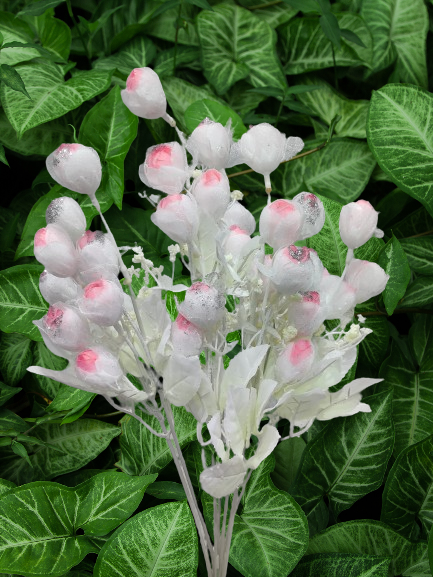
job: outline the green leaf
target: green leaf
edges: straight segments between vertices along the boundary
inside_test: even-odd
[[[186,495],[184,490],[181,484],[175,482],[169,481],[164,481],[160,482],[155,482],[150,485],[147,489],[147,493],[159,499],[163,499],[181,501],[186,499]]]
[[[54,8],[63,2],[65,0],[40,0],[27,6],[16,15],[19,16],[38,16],[42,14],[49,9]]]
[[[197,29],[200,39],[204,71],[205,75],[218,94],[224,94],[236,81],[246,78],[255,87],[266,85],[284,88],[286,83],[275,52],[276,35],[268,24],[247,10],[234,5],[221,4],[214,8],[214,12],[202,11],[197,18]]]
[[[411,270],[405,252],[397,239],[394,235],[386,244],[381,253],[379,259],[379,264],[390,277],[383,293],[384,304],[388,315],[392,315],[397,305],[404,295],[411,278]]]
[[[296,16],[298,10],[287,3],[287,0],[283,0],[280,4],[264,3],[262,8],[256,9],[254,11],[255,15],[268,24],[274,29],[283,24],[284,24]],[[242,0],[240,3],[247,8],[250,6],[257,6],[257,0]],[[304,4],[303,0],[300,1]]]
[[[21,265],[6,269],[0,272],[0,329],[8,333],[17,332],[28,336],[33,340],[43,340],[37,328],[32,322],[42,317],[46,312],[48,307],[41,295],[38,287],[39,277],[44,267],[37,265]]]
[[[3,405],[10,399],[15,395],[22,390],[20,387],[10,387],[0,381],[0,407]]]
[[[282,577],[290,573],[306,550],[308,542],[308,530],[307,521],[301,509],[290,495],[275,488],[269,477],[276,463],[270,455],[252,474],[243,497],[242,510],[236,514],[229,560],[232,565],[246,577]],[[203,492],[202,499],[206,521],[211,527],[213,519],[213,499]]]
[[[58,58],[64,61],[67,61],[70,52],[71,42],[71,30],[67,24],[61,20],[47,15],[41,32],[40,39],[43,46]]]
[[[330,553],[326,554],[308,555],[302,559],[290,577],[316,577],[320,575],[328,577],[340,577],[344,576],[353,577],[388,577],[388,571],[391,560],[387,558],[370,555],[362,555],[338,553]]]
[[[20,137],[29,129],[59,117],[76,108],[84,102],[98,95],[109,87],[111,78],[110,73],[95,70],[82,72],[65,82],[60,67],[50,62],[45,62],[44,64],[38,63],[25,64],[18,67],[19,72],[32,99],[31,101],[13,91],[2,83],[0,93],[4,110],[10,122]]]
[[[389,324],[386,318],[381,315],[376,317],[367,317],[363,325],[366,329],[370,329],[374,332],[370,334],[361,342],[359,349],[359,362],[362,369],[362,376],[369,376],[375,378],[380,367],[386,356],[390,337],[389,328]],[[356,312],[363,312],[367,307],[362,304],[357,307]]]
[[[335,134],[341,137],[349,137],[362,139],[366,138],[366,122],[369,104],[368,100],[350,100],[341,95],[326,82],[315,76],[309,76],[301,81],[307,85],[317,86],[316,91],[307,93],[303,92],[299,94],[298,99],[307,106],[329,126],[334,118],[337,114],[341,116],[335,127]]]
[[[239,115],[228,107],[214,101],[205,99],[192,103],[187,109],[184,116],[187,130],[191,133],[206,117],[216,122],[220,122],[224,127],[230,119],[233,132],[233,138],[238,141],[247,130]]]
[[[44,342],[36,342],[33,353],[33,364],[39,366],[49,369],[56,370],[62,370],[67,367],[68,362],[64,359],[53,354],[46,346]],[[44,376],[30,373],[28,378],[32,381],[31,382],[36,383],[36,389],[40,391],[51,400],[55,398],[59,391],[66,387],[66,386]]]
[[[428,29],[428,15],[427,8],[422,0],[364,0],[362,6],[362,15],[372,34],[374,44],[372,65],[375,72],[388,67],[396,61],[395,75],[397,80],[414,84],[427,88],[426,40]]]
[[[359,413],[350,417],[336,419],[308,444],[304,452],[302,462],[291,493],[307,515],[326,494],[335,520],[341,512],[347,509],[362,497],[381,486],[392,451],[394,436],[392,420],[392,393],[387,391],[367,398],[367,402],[371,408],[371,413]]]
[[[433,274],[433,236],[422,236],[424,237],[412,238],[405,238],[401,239],[400,243],[407,257],[411,270],[416,273],[423,275],[432,276]]]
[[[5,432],[11,435],[15,435],[19,433],[25,432],[29,427],[25,421],[20,417],[11,411],[4,409],[0,409],[0,431]]]
[[[15,17],[15,15],[9,12],[0,12],[0,31],[3,37],[4,43],[7,43],[16,41],[24,43],[30,43],[34,41],[34,33],[28,24],[22,20]],[[11,66],[21,62],[30,60],[40,55],[37,49],[31,48],[10,48],[8,49],[2,49],[0,53],[0,64],[7,64]]]
[[[281,31],[281,36],[283,44],[283,59],[286,73],[291,75],[333,67],[332,45],[323,32],[319,19],[310,17],[292,19]],[[352,30],[361,40],[366,48],[354,44],[343,37],[341,41],[341,49],[335,53],[336,66],[364,66],[370,69],[372,58],[372,51],[373,47],[371,34],[362,18],[354,13],[346,12],[339,14],[335,14],[340,28]]]
[[[10,481],[8,481],[4,479],[0,479],[0,496],[8,492],[12,489],[16,487],[16,484]]]
[[[390,223],[395,222],[403,212],[406,206],[411,202],[411,198],[405,193],[399,189],[396,188],[385,196],[377,203],[376,208],[379,213],[378,227],[382,229],[386,229]],[[374,179],[374,170],[372,177]],[[402,238],[399,242],[402,243]],[[378,167],[381,172],[383,171]]]
[[[31,468],[33,466],[29,458],[28,453],[24,445],[15,440],[12,440],[11,445],[11,450],[17,455],[25,460]]]
[[[45,214],[49,204],[55,199],[65,196],[71,197],[79,203],[86,217],[87,226],[90,227],[93,217],[98,213],[87,195],[72,192],[64,188],[59,185],[55,185],[47,194],[39,198],[32,208],[27,217],[22,234],[21,240],[16,250],[15,259],[25,256],[34,256],[33,246],[34,237],[38,229],[46,227],[46,221]],[[98,190],[97,197],[103,213],[107,211],[112,204],[112,199],[108,197],[104,191]]]
[[[108,540],[99,553],[94,572],[94,577],[113,577],[124,574],[126,565],[132,574],[143,577],[150,577],[159,575],[169,577],[192,577],[197,575],[198,557],[198,546],[196,530],[188,504],[184,501],[177,503],[167,503],[149,509],[136,515],[120,527]]]
[[[313,554],[324,553],[335,553],[368,554],[391,558],[390,577],[396,577],[402,574],[413,577],[429,577],[427,554],[427,546],[426,542],[413,543],[407,540],[385,524],[378,521],[368,520],[357,520],[334,525],[311,539],[307,553]]]
[[[424,440],[403,450],[399,455],[392,467],[387,479],[382,497],[381,520],[408,539],[414,540],[418,537],[419,529],[417,521],[421,522],[424,531],[428,536],[433,525],[433,436],[429,436]]]
[[[32,100],[26,89],[23,81],[19,73],[12,67],[6,64],[2,64],[0,67],[0,82],[3,86],[7,86],[14,92],[19,92],[26,96],[28,99]]]
[[[151,36],[172,42],[176,41],[176,30],[178,27],[178,34],[177,36],[178,44],[185,44],[191,46],[200,46],[195,24],[193,19],[197,13],[197,9],[193,6],[184,4],[182,10],[182,15],[184,19],[180,27],[177,26],[178,16],[178,5],[169,9],[170,1],[160,3],[158,9],[165,11],[156,18],[152,18],[145,28],[146,33]]]
[[[173,459],[165,439],[154,436],[142,425],[136,419],[126,416],[121,419],[122,434],[120,438],[121,458],[116,466],[129,475],[137,475],[141,476],[159,472]],[[173,406],[176,432],[181,448],[196,438],[196,422],[193,416],[183,408]],[[141,417],[157,431],[161,430],[156,418],[142,414]]]
[[[122,473],[114,472],[104,472],[94,476],[77,486],[75,490],[80,502],[76,520],[76,526],[81,527],[86,535],[99,536],[106,535],[129,517],[139,505],[148,486],[156,479],[157,475],[150,475],[139,477],[131,477]]]
[[[433,285],[430,277],[419,277],[410,284],[401,303],[400,303],[402,307],[427,307],[433,303]]]
[[[433,213],[433,201],[431,173],[433,166],[433,119],[430,119],[430,110],[433,105],[433,95],[415,86],[389,84],[377,91],[373,92],[367,122],[367,134],[370,147],[380,166],[391,178],[398,187],[423,204],[432,215]]]
[[[364,48],[366,48],[365,44],[364,43],[359,37],[359,36],[350,30],[348,29],[340,29],[340,35],[347,40],[356,44]]]
[[[9,166],[9,164],[6,157],[5,153],[5,149],[4,149],[3,145],[0,144],[0,161],[8,166]]]
[[[138,117],[130,112],[128,108],[124,105],[120,95],[120,87],[116,85],[109,94],[94,106],[87,114],[81,124],[79,142],[96,150],[99,154],[101,161],[105,163],[106,173],[100,188],[105,191],[114,201],[121,210],[124,186],[124,160],[131,145],[137,134],[138,124]]]
[[[114,54],[108,57],[100,58],[94,62],[94,68],[98,70],[103,70],[108,71],[116,69],[123,75],[128,76],[132,69],[149,66],[155,57],[157,52],[155,44],[148,38],[144,36],[138,36],[125,44]]]
[[[325,35],[338,50],[342,49],[341,48],[341,37],[340,30],[337,18],[332,12],[326,12],[322,14],[319,20],[322,30]]]
[[[33,343],[27,336],[15,333],[10,334],[2,334],[0,344],[0,370],[4,378],[9,385],[14,386],[23,378],[26,373],[27,367],[31,365],[33,357],[32,348]]]
[[[401,451],[433,434],[433,417],[430,407],[433,402],[433,395],[431,373],[433,366],[433,360],[430,353],[433,341],[433,320],[427,315],[422,315],[418,321],[412,326],[410,334],[410,343],[413,349],[416,345],[419,368],[415,367],[413,363],[401,353],[396,343],[392,343],[391,354],[381,368],[380,376],[384,378],[387,385],[394,390],[393,404],[393,418],[395,426],[395,442],[394,455],[398,456]]]
[[[423,206],[392,226],[393,233],[400,239],[418,234],[423,231],[427,232],[433,229],[433,218]],[[408,202],[411,202],[410,197]]]
[[[318,12],[319,8],[318,3],[314,0],[284,0],[284,2],[297,10],[304,12],[302,13],[309,12]]]
[[[160,78],[160,79],[165,76],[170,76],[173,74],[174,64],[176,64],[176,68],[185,67],[196,69],[201,69],[200,58],[200,49],[194,46],[177,46],[177,49],[173,48],[162,51],[158,54],[155,62],[154,69]],[[176,53],[176,59],[174,62],[174,56]]]
[[[306,445],[305,441],[300,437],[292,437],[284,440],[277,445],[273,453],[276,463],[274,471],[271,474],[271,479],[278,489],[289,492],[294,482],[302,457],[302,455]]]
[[[87,391],[84,391],[80,389],[76,389],[62,383],[53,401],[47,409],[50,412],[57,412],[74,409],[74,413],[79,411],[90,403],[94,399],[96,395]]]
[[[62,425],[50,423],[43,424],[34,429],[33,434],[37,439],[44,441],[47,445],[37,447],[34,453],[29,455],[33,469],[22,459],[18,459],[11,453],[3,454],[3,477],[20,484],[40,480],[49,480],[59,475],[74,471],[82,467],[97,456],[110,444],[111,440],[120,434],[120,427],[92,419],[81,419],[71,423]]]

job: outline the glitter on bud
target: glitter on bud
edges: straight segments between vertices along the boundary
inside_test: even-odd
[[[306,192],[301,192],[293,198],[293,202],[299,207],[304,216],[303,223],[298,236],[298,240],[303,240],[312,236],[320,232],[325,222],[325,210],[322,202],[316,195]]]
[[[98,154],[93,148],[85,146],[81,144],[63,144],[47,157],[46,163],[47,169],[50,175],[56,182],[72,191],[93,196],[99,187],[102,176],[102,169],[100,160]]]
[[[108,278],[117,277],[119,270],[119,259],[116,248],[113,244],[108,234],[97,231],[87,231],[79,240],[77,244],[78,250],[78,269],[80,277],[85,284],[101,278]]]
[[[174,142],[163,144],[159,144],[151,147],[147,150],[144,164],[140,165],[139,170],[139,176],[143,183],[150,187],[172,195],[181,193],[184,187],[188,174],[188,165],[185,151],[179,143]]]
[[[299,247],[293,245],[283,248],[276,252],[272,260],[272,266],[268,275],[272,283],[279,293],[288,295],[313,290],[315,287],[317,274],[315,265],[310,255],[310,250],[306,247]]]
[[[46,211],[46,220],[47,224],[55,224],[69,235],[73,242],[76,242],[84,233],[86,229],[86,218],[80,206],[76,201],[69,197],[61,197],[53,200],[49,205]]]
[[[90,341],[90,334],[88,324],[86,321],[75,308],[59,303],[50,306],[46,315],[40,320],[34,322],[38,327],[53,344],[67,351],[76,351],[82,349]]]
[[[178,309],[181,314],[192,323],[201,329],[206,330],[220,321],[224,315],[225,309],[225,298],[216,288],[211,286],[204,282],[196,282],[187,289],[185,296],[185,300],[179,305]]]

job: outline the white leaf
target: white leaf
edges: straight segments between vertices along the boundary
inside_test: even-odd
[[[185,357],[181,355],[173,355],[168,360],[163,373],[163,385],[164,391],[169,402],[176,406],[184,406],[190,401],[199,389],[201,380],[201,368],[198,356],[192,357]]]
[[[248,468],[256,469],[261,463],[274,449],[278,443],[280,436],[279,431],[273,426],[267,423],[262,429],[258,435],[259,441],[255,454],[247,461]]]
[[[223,463],[217,464],[203,471],[200,476],[200,482],[203,490],[213,497],[218,498],[229,495],[235,491],[242,483],[248,467],[243,457],[237,456]]]

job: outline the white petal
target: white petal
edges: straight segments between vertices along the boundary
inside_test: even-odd
[[[223,463],[217,464],[203,471],[200,476],[200,482],[203,490],[210,495],[216,498],[220,498],[231,494],[242,484],[247,470],[247,466],[244,457],[236,456],[231,459]]]
[[[163,385],[164,391],[169,402],[176,406],[183,406],[190,401],[199,389],[201,378],[201,369],[200,362],[198,357],[186,357],[179,355],[172,355],[168,361],[163,372]]]
[[[278,431],[274,426],[268,424],[263,427],[258,436],[259,440],[258,446],[254,455],[247,461],[248,467],[252,469],[256,469],[267,456],[273,451],[277,444],[280,438],[280,435]]]

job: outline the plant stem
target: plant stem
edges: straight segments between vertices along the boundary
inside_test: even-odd
[[[79,25],[73,13],[71,4],[71,0],[66,0],[68,12],[73,22],[77,29],[86,55],[90,63],[91,61],[91,57],[89,53],[88,48],[86,44]]]
[[[337,68],[336,64],[334,47],[332,41],[331,43],[332,55],[333,59],[334,71],[334,77],[335,87],[337,91],[339,90],[338,77],[337,72]]]
[[[281,114],[283,107],[285,99],[285,94],[284,94],[281,101],[278,111],[277,116],[275,123],[275,128],[277,127]]]
[[[429,235],[433,235],[433,230],[430,230],[428,231],[414,235],[407,237],[403,237],[406,238],[416,238]]]
[[[178,41],[179,27],[179,21],[181,17],[182,6],[183,4],[183,0],[181,0],[180,4],[179,5],[178,13],[176,25],[175,42],[174,50],[173,63],[173,75],[175,75],[176,64],[177,52]]]

